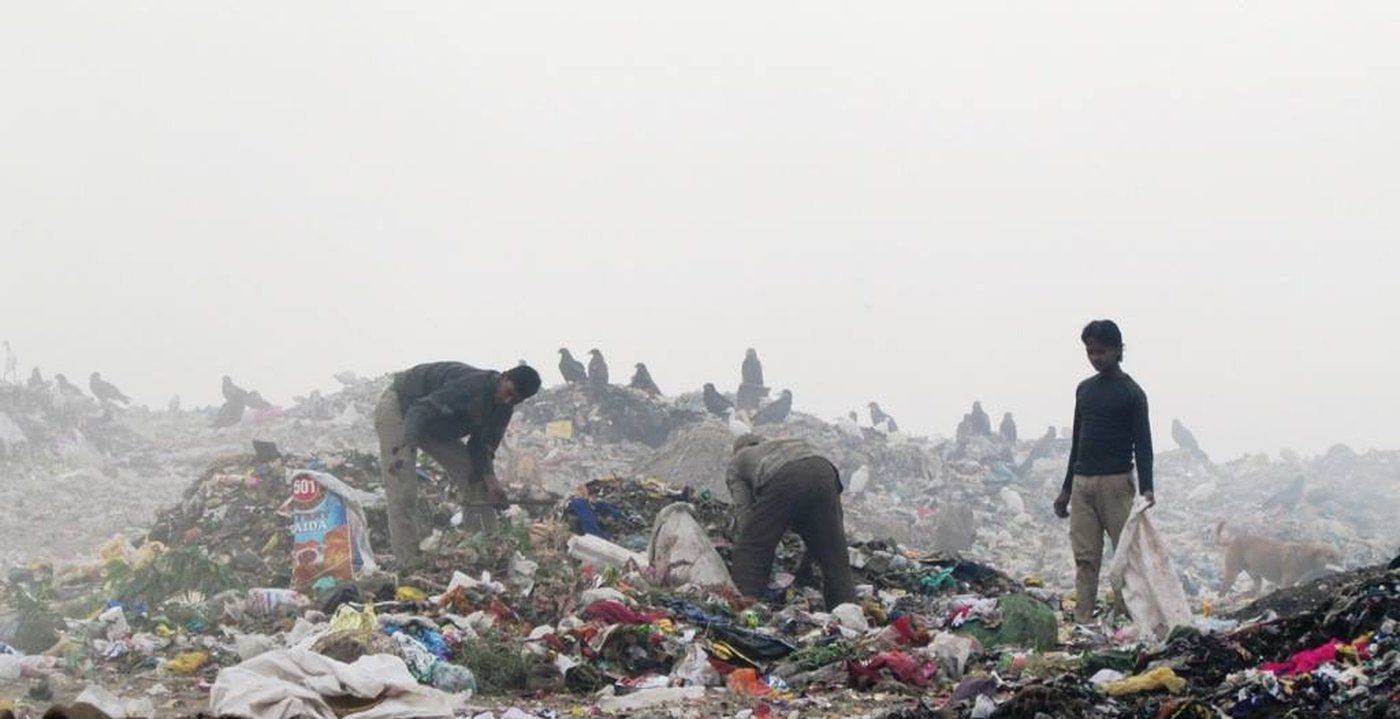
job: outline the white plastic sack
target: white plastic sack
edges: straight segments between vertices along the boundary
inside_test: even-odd
[[[74,699],[73,706],[85,705],[93,708],[103,715],[112,719],[123,719],[127,717],[149,717],[155,715],[155,706],[149,698],[129,699],[121,698],[99,685],[90,685]]]
[[[344,719],[409,719],[415,717],[452,717],[454,713],[448,694],[418,684],[402,659],[388,654],[366,655],[349,665],[308,650],[292,649],[269,652],[220,672],[210,692],[210,714],[266,719],[290,719],[294,717],[312,717],[318,719],[337,719],[337,713],[326,700],[333,697],[380,698],[375,704],[347,715]]]
[[[846,484],[846,490],[849,494],[854,495],[859,494],[865,491],[869,484],[871,472],[868,466],[863,465],[853,472],[849,480]]]
[[[699,642],[687,645],[684,656],[674,666],[670,675],[670,679],[673,685],[682,686],[703,686],[716,687],[723,686],[725,680],[711,664],[705,651]]]
[[[587,565],[598,567],[614,566],[625,569],[631,563],[641,566],[646,563],[646,557],[594,535],[575,535],[568,540],[567,545],[569,555]]]
[[[694,516],[692,504],[677,502],[662,509],[657,515],[648,548],[648,561],[659,581],[665,586],[677,586],[685,584],[732,586],[732,581],[723,561],[715,550],[706,532]]]
[[[1025,507],[1024,502],[1019,493],[1009,487],[1002,487],[999,493],[1000,498],[1007,511],[1008,515],[1012,517],[1025,513]]]
[[[1121,596],[1141,635],[1163,639],[1175,626],[1190,625],[1192,621],[1190,609],[1179,577],[1175,571],[1165,545],[1144,511],[1145,503],[1139,498],[1122,530],[1109,573],[1109,580],[1116,593]]]

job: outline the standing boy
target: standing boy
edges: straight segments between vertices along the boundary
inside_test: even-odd
[[[1115,547],[1133,504],[1133,471],[1136,458],[1137,488],[1149,508],[1155,503],[1152,478],[1153,455],[1146,394],[1122,368],[1123,346],[1120,328],[1111,320],[1096,320],[1087,324],[1080,335],[1090,362],[1097,374],[1078,384],[1069,463],[1061,493],[1053,503],[1056,516],[1070,518],[1070,538],[1076,566],[1076,593],[1075,622],[1088,625],[1092,620],[1102,559],[1105,532]]]

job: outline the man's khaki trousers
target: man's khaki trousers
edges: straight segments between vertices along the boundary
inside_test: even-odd
[[[420,561],[419,543],[431,529],[431,520],[419,505],[415,448],[405,448],[394,454],[394,448],[402,446],[404,438],[404,420],[397,392],[391,388],[386,390],[376,408],[375,425],[380,443],[381,478],[386,494],[391,549],[401,569],[413,569]],[[485,484],[474,474],[469,453],[463,441],[421,440],[419,446],[443,467],[454,485],[458,499],[464,506],[464,531],[492,531],[498,527],[498,514],[494,508],[477,506],[486,500]]]
[[[1073,476],[1070,509],[1070,540],[1076,566],[1076,593],[1075,622],[1086,625],[1092,621],[1103,555],[1105,532],[1116,550],[1121,531],[1131,511],[1135,491],[1133,474],[1129,473],[1109,475],[1077,475]]]

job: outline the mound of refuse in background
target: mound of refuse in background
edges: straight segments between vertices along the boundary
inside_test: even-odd
[[[545,716],[594,706],[621,715],[666,705],[693,716],[797,712],[849,716],[1207,716],[1273,716],[1292,711],[1344,717],[1380,710],[1394,689],[1397,576],[1383,567],[1400,541],[1400,453],[1335,449],[1313,459],[1254,456],[1214,464],[1198,452],[1174,450],[1157,455],[1158,506],[1149,512],[1191,603],[1192,622],[1161,638],[1142,636],[1123,619],[1081,629],[1069,622],[1073,570],[1066,525],[1049,511],[1064,475],[1069,441],[1052,433],[1029,442],[969,431],[950,441],[793,413],[754,428],[749,411],[716,418],[694,394],[665,398],[610,385],[547,388],[519,409],[497,457],[498,472],[519,504],[500,534],[463,532],[441,468],[420,456],[421,501],[432,522],[425,569],[410,576],[393,574],[371,418],[387,376],[301,397],[290,407],[250,411],[231,427],[210,427],[214,409],[156,411],[57,402],[50,394],[5,386],[0,418],[5,500],[18,511],[0,549],[7,580],[0,620],[0,699],[26,711],[82,699],[114,716],[266,709],[247,702],[296,672],[334,677],[340,696],[302,696],[300,710],[313,716],[390,676],[413,711]],[[652,564],[676,547],[711,550],[675,566],[722,567],[730,552],[730,512],[724,475],[735,436],[755,429],[766,436],[805,438],[841,470],[851,560],[862,586],[859,604],[821,612],[818,575],[802,565],[802,542],[791,536],[780,547],[771,602],[754,605],[723,586],[670,584],[679,574]],[[1218,521],[1229,531],[1327,543],[1339,550],[1348,573],[1323,576],[1251,603],[1242,590],[1222,591]],[[340,492],[363,517],[369,558],[337,535],[307,539],[305,516],[323,496]],[[332,475],[338,488],[297,499],[298,472]]]
[[[1034,577],[1009,576],[992,565],[949,554],[923,552],[889,539],[852,541],[850,551],[860,601],[824,611],[819,578],[802,569],[800,540],[780,547],[773,590],[759,605],[736,594],[723,575],[699,584],[673,573],[676,566],[704,565],[706,552],[727,555],[731,512],[724,500],[705,490],[640,476],[597,478],[558,496],[510,510],[500,532],[468,534],[454,527],[447,478],[428,460],[419,469],[427,504],[437,506],[424,569],[408,575],[370,569],[297,577],[298,477],[332,475],[347,499],[364,508],[370,545],[387,547],[376,458],[350,450],[302,457],[260,447],[261,455],[244,453],[215,460],[144,535],[112,538],[84,561],[61,566],[38,564],[8,572],[0,634],[0,699],[24,714],[55,704],[88,705],[110,716],[178,716],[204,711],[247,716],[339,716],[337,706],[435,716],[548,717],[574,712],[638,716],[657,709],[695,717],[785,713],[881,717],[944,716],[1274,716],[1297,710],[1312,716],[1356,716],[1385,710],[1396,687],[1400,573],[1381,566],[1327,578],[1290,590],[1291,600],[1250,604],[1232,618],[1198,616],[1159,640],[1143,637],[1121,619],[1087,631],[1067,621],[1071,607],[1061,591]],[[660,546],[659,535],[699,537]]]

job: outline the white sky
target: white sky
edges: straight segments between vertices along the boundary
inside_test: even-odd
[[[94,368],[144,403],[214,404],[224,372],[284,403],[345,367],[369,374],[445,357],[498,367],[526,357],[557,382],[555,348],[603,349],[619,379],[640,359],[671,394],[711,381],[732,389],[744,347],[758,347],[771,385],[794,389],[797,408],[830,417],[877,398],[909,430],[947,434],[974,398],[994,415],[1013,409],[1026,435],[1069,422],[1074,384],[1090,372],[1076,336],[1085,320],[1112,316],[1124,326],[1130,370],[1149,393],[1159,447],[1170,448],[1169,420],[1181,416],[1216,457],[1289,446],[1315,452],[1341,440],[1359,448],[1400,446],[1400,295],[1395,278],[1400,262],[1400,3],[1072,3],[1055,10],[1028,3],[613,3],[45,3],[0,4],[0,331],[27,368],[64,372],[83,385]]]

